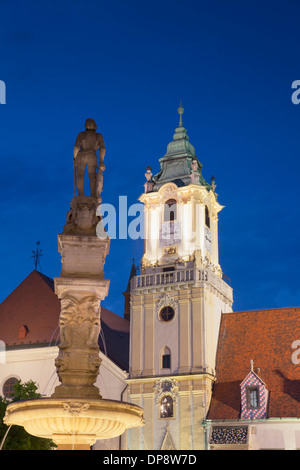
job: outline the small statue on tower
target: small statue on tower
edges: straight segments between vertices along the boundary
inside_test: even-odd
[[[198,164],[197,159],[194,158],[192,161],[191,166],[191,175],[190,173],[191,183],[194,184],[200,184],[200,175],[198,171]]]
[[[145,175],[146,179],[146,183],[144,184],[145,192],[145,193],[153,191],[152,190],[153,186],[152,177],[153,175],[152,170],[150,166],[148,166]]]

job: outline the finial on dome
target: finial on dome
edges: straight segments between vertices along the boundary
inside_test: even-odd
[[[179,127],[183,127],[182,119],[182,115],[184,112],[184,108],[182,107],[182,103],[180,100],[180,105],[177,111],[178,111],[178,112],[180,116]]]

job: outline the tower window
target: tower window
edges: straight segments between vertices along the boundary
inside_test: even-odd
[[[169,306],[165,306],[161,311],[159,317],[161,321],[167,322],[171,321],[174,317],[175,313],[173,308]]]
[[[177,219],[177,205],[176,200],[173,199],[167,200],[164,205],[164,221],[167,222],[171,222]]]
[[[173,400],[171,396],[167,395],[161,399],[160,406],[160,418],[169,418],[173,417]]]
[[[171,359],[171,358],[170,354],[166,354],[162,356],[162,368],[166,369],[170,369]]]
[[[210,218],[209,211],[207,206],[205,206],[205,223],[208,228],[210,228]]]
[[[171,365],[171,353],[169,349],[170,348],[165,347],[162,356],[162,368],[165,369],[170,369]]]

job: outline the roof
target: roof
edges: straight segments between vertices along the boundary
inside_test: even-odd
[[[0,340],[4,341],[7,349],[11,349],[48,346],[56,344],[59,338],[59,328],[60,302],[54,291],[54,283],[52,279],[34,269],[21,283],[0,305]],[[102,332],[99,339],[100,349],[114,362],[124,370],[128,370],[129,352],[129,323],[130,322],[101,306],[101,320]]]
[[[102,333],[100,333],[99,342],[100,349],[116,364],[123,370],[129,371],[129,353],[130,325],[129,321],[101,306],[101,327]]]
[[[268,418],[300,417],[300,354],[296,355],[298,349],[300,352],[300,343],[293,343],[300,339],[300,308],[282,308],[276,309],[230,313],[226,313],[222,315],[220,328],[216,370],[217,380],[214,385],[212,399],[207,418],[213,420],[221,420],[225,419],[234,420],[239,419],[240,415],[241,390],[240,385],[250,371],[250,360],[254,361],[254,371],[264,383],[269,392]]]
[[[34,345],[54,343],[58,337],[58,322],[60,311],[60,302],[54,291],[53,280],[34,269],[0,305],[0,339],[5,342],[7,348],[22,347],[26,345]],[[18,332],[23,326],[27,327],[28,333],[25,337],[18,339]]]
[[[157,191],[162,185],[171,182],[175,183],[179,187],[189,185],[191,182],[191,165],[194,160],[197,162],[197,172],[199,175],[199,184],[205,186],[210,190],[210,186],[204,179],[201,171],[202,165],[196,156],[194,146],[189,142],[189,138],[187,134],[187,130],[183,127],[182,120],[183,109],[181,104],[177,111],[180,115],[180,121],[178,126],[175,130],[172,141],[167,145],[167,153],[159,160],[161,168],[159,172],[153,178],[154,185],[153,187],[153,191]]]

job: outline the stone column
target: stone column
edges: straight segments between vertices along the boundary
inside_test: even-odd
[[[99,238],[95,235],[97,222],[101,224],[101,221],[94,218],[96,201],[93,201],[91,197],[74,197],[71,203],[71,213],[68,214],[67,223],[62,234],[58,235],[58,242],[62,263],[61,277],[55,279],[55,291],[61,302],[61,310],[59,322],[60,332],[59,354],[55,362],[59,379],[61,383],[54,391],[53,398],[101,398],[99,390],[94,384],[98,376],[100,363],[98,340],[101,327],[100,322],[101,302],[107,296],[109,287],[109,280],[104,279],[104,263],[109,250],[110,241],[108,237]]]

